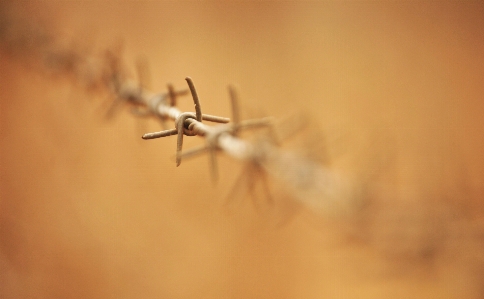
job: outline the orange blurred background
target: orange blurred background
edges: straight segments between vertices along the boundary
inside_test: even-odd
[[[478,298],[484,297],[484,187],[484,124],[484,5],[479,2],[200,2],[144,1],[19,1],[1,5],[0,154],[0,298]],[[316,155],[324,155],[333,169],[353,174],[366,185],[367,206],[354,214],[331,217],[316,215],[278,194],[274,208],[252,203],[250,193],[242,187],[234,198],[226,199],[244,165],[223,156],[219,162],[221,178],[217,185],[212,184],[207,158],[185,161],[177,169],[173,161],[175,137],[143,142],[139,137],[145,132],[161,130],[158,121],[137,121],[126,110],[111,121],[105,121],[106,94],[86,90],[68,71],[56,73],[38,61],[46,52],[66,50],[90,56],[122,43],[124,61],[136,79],[135,62],[140,57],[148,62],[150,78],[146,83],[152,91],[165,91],[167,81],[182,89],[186,75],[194,78],[205,114],[231,116],[226,85],[234,82],[239,88],[245,118],[269,115],[282,118],[300,110],[309,114],[320,132],[309,143]],[[180,101],[181,110],[193,110],[189,98]],[[202,141],[193,137],[184,144],[188,148]]]

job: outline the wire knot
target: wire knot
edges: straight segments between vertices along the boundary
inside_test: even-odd
[[[196,120],[196,116],[195,113],[191,112],[182,112],[175,120],[175,128],[179,134],[181,133],[187,136],[196,136],[197,132],[193,130],[189,127],[190,123],[187,122],[188,119],[192,119]]]

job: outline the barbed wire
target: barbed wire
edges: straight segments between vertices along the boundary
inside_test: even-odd
[[[192,79],[187,77],[188,90],[175,91],[173,85],[168,85],[168,93],[152,93],[133,82],[120,83],[115,81],[113,85],[116,97],[113,106],[118,105],[121,101],[136,107],[134,115],[154,116],[161,120],[165,127],[164,130],[143,134],[142,139],[149,140],[176,135],[176,166],[180,165],[183,159],[207,153],[210,160],[211,175],[215,182],[218,178],[217,153],[222,152],[235,159],[252,165],[282,182],[300,202],[304,203],[314,210],[324,213],[345,210],[358,206],[357,201],[361,199],[358,189],[354,183],[332,170],[293,152],[280,149],[280,145],[284,138],[284,133],[277,133],[281,128],[274,117],[264,117],[255,119],[241,120],[238,95],[233,85],[228,88],[232,110],[232,118],[218,116],[202,113],[201,103],[196,89]],[[271,135],[251,141],[241,138],[241,131],[250,130],[259,128],[269,128]],[[185,95],[190,92],[193,100],[195,112],[183,112],[176,107],[178,96]],[[183,151],[183,142],[185,137],[198,136],[205,139],[205,144]],[[290,124],[292,133],[300,130],[303,124]],[[166,128],[166,121],[174,122],[174,128]],[[212,122],[216,125],[209,125],[205,122]]]
[[[289,190],[300,201],[309,205],[314,209],[331,210],[337,207],[352,205],[354,200],[358,198],[356,185],[345,177],[326,167],[296,153],[282,150],[280,146],[286,135],[297,134],[301,129],[303,122],[291,122],[282,129],[281,122],[272,117],[242,120],[240,116],[239,99],[236,89],[230,85],[228,89],[232,114],[230,118],[202,113],[201,103],[192,78],[186,77],[188,89],[176,90],[171,84],[167,84],[167,91],[163,93],[154,93],[144,88],[142,84],[128,79],[126,67],[121,60],[122,44],[118,44],[114,48],[101,51],[100,55],[84,51],[78,47],[61,42],[48,31],[29,22],[19,21],[4,8],[0,12],[4,20],[0,25],[0,51],[24,63],[28,67],[55,77],[68,78],[75,84],[83,86],[88,91],[107,90],[114,95],[115,99],[106,113],[107,118],[111,118],[122,104],[133,106],[132,114],[139,117],[156,116],[161,122],[164,130],[144,134],[141,138],[148,140],[176,135],[176,166],[180,165],[183,159],[208,153],[211,174],[214,181],[218,180],[217,154],[221,152],[244,163],[250,163],[252,169],[257,169],[259,174],[267,174],[283,182],[284,188]],[[195,111],[191,112],[180,111],[177,107],[178,96],[192,95]],[[241,137],[241,132],[265,127],[270,133],[254,140],[248,140]],[[183,149],[184,137],[198,136],[205,140],[203,145],[186,150]],[[141,82],[142,70],[138,69],[138,74]],[[170,129],[168,122],[173,124]],[[215,125],[208,125],[209,121]]]

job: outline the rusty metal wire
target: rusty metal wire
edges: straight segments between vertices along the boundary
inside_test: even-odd
[[[303,156],[282,150],[279,146],[279,137],[269,136],[250,141],[242,138],[241,131],[259,128],[266,128],[275,133],[281,124],[272,117],[245,120],[241,119],[238,104],[238,96],[234,87],[228,87],[232,108],[231,119],[224,117],[202,113],[201,102],[194,84],[190,78],[186,78],[188,89],[178,90],[168,83],[166,93],[152,93],[141,84],[129,81],[126,69],[120,58],[122,46],[118,45],[97,55],[58,43],[56,37],[48,35],[49,31],[31,30],[37,26],[25,26],[21,24],[16,26],[4,27],[0,23],[0,52],[7,53],[12,57],[16,57],[21,61],[30,56],[28,66],[61,78],[67,78],[91,91],[109,91],[114,93],[116,99],[107,112],[107,117],[112,117],[122,104],[131,104],[133,115],[141,117],[151,116],[160,119],[164,130],[145,134],[141,137],[146,140],[177,135],[176,152],[176,166],[180,165],[183,159],[207,153],[209,156],[212,176],[216,181],[218,176],[217,163],[217,153],[221,152],[231,157],[249,164],[260,173],[268,174],[283,182],[283,186],[291,191],[301,202],[305,202],[314,207],[321,208],[326,205],[337,205],[359,196],[354,196],[355,188],[344,176],[340,176],[331,169],[309,160]],[[177,107],[178,97],[189,94],[193,97],[195,112],[180,111]],[[205,143],[201,146],[186,150],[183,149],[184,138],[193,136],[204,138]],[[297,133],[299,126],[291,123],[289,131]],[[138,64],[139,78],[142,82],[142,66]],[[24,37],[32,35],[36,36],[27,43]],[[209,122],[216,123],[209,126]]]
[[[200,100],[192,79],[188,76],[186,80],[194,102],[195,112],[182,112],[175,105],[177,96],[187,94],[187,90],[175,91],[172,85],[168,85],[168,92],[156,94],[147,91],[133,84],[124,84],[117,94],[120,99],[137,106],[142,106],[148,113],[164,121],[168,120],[174,122],[174,128],[144,134],[141,138],[148,140],[177,135],[176,154],[176,166],[180,165],[183,159],[206,153],[209,155],[212,176],[215,182],[218,178],[217,159],[217,152],[223,152],[231,157],[253,165],[257,169],[270,175],[283,183],[299,201],[315,211],[322,212],[351,209],[359,204],[355,202],[361,199],[361,191],[354,182],[326,167],[292,152],[282,150],[278,147],[280,137],[261,138],[256,141],[249,141],[241,138],[239,131],[260,128],[277,129],[279,123],[272,117],[244,120],[240,120],[240,116],[237,93],[233,87],[229,86],[229,92],[232,108],[232,119],[202,113]],[[183,151],[183,143],[185,136],[198,136],[205,139],[205,144]],[[293,125],[290,131],[297,132],[297,125]],[[215,125],[208,125],[206,121],[216,123]]]
[[[141,89],[133,84],[126,84],[119,89],[116,93],[119,100],[138,106],[143,106],[148,113],[163,120],[170,120],[174,122],[175,128],[145,134],[141,137],[146,140],[177,135],[176,160],[176,166],[180,165],[183,157],[192,156],[202,153],[209,152],[211,161],[213,175],[215,180],[217,176],[215,156],[216,151],[220,150],[237,159],[242,160],[251,160],[255,159],[257,154],[252,144],[237,137],[239,130],[270,126],[274,124],[274,119],[270,117],[239,121],[239,111],[235,89],[232,87],[229,88],[231,98],[233,117],[236,121],[231,123],[229,118],[211,115],[202,113],[201,106],[193,80],[189,76],[186,79],[192,96],[196,112],[183,112],[173,105],[176,101],[177,96],[185,93],[185,91],[175,91],[172,85],[169,86],[168,93],[162,94],[153,94]],[[206,144],[182,153],[184,136],[200,136],[206,138]],[[219,125],[211,126],[207,125],[204,121],[219,123]]]

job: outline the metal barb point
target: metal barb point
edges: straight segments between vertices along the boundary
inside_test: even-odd
[[[153,139],[175,135],[179,132],[178,131],[177,129],[169,129],[171,130],[158,131],[160,132],[147,133],[142,136],[142,139],[149,140],[149,139]]]
[[[237,136],[238,134],[240,119],[240,113],[238,103],[238,96],[234,86],[230,85],[229,84],[228,90],[229,88],[229,93],[230,97],[232,110],[233,128],[233,136]]]
[[[172,107],[176,106],[176,99],[177,95],[172,84],[168,84],[167,86],[168,90],[168,93],[170,101],[170,106],[172,106]]]
[[[185,78],[189,86],[193,99],[195,107],[197,121],[202,122],[202,115],[201,108],[198,96],[193,82],[191,78],[189,77],[187,77]]]
[[[188,93],[189,91],[188,89],[177,91],[175,90],[172,84],[167,84],[168,94],[169,100],[170,100],[169,104],[171,107],[175,107],[177,104],[177,98],[178,96],[182,96]]]

